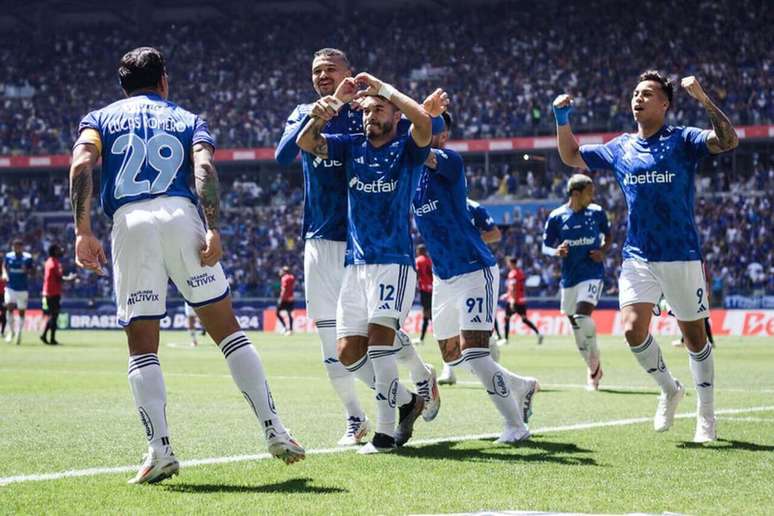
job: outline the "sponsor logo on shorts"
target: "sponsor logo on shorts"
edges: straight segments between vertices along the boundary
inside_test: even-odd
[[[391,382],[388,392],[387,399],[388,404],[391,408],[395,408],[397,406],[397,402],[398,380],[396,379]]]
[[[507,398],[510,394],[504,377],[501,372],[498,372],[493,375],[492,382],[493,392],[499,396],[503,398]]]
[[[151,441],[154,435],[154,428],[150,418],[147,412],[143,407],[139,407],[138,411],[140,416],[141,422],[144,427],[147,439]]]
[[[200,287],[215,282],[215,275],[206,272],[191,277],[186,281],[189,287],[194,288]]]
[[[129,306],[133,305],[137,303],[159,301],[159,294],[155,293],[151,290],[142,290],[140,291],[136,291],[130,294],[127,303]]]

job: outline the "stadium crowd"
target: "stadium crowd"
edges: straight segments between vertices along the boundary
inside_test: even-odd
[[[287,174],[278,173],[263,189],[247,175],[223,174],[222,183],[224,212],[222,230],[225,253],[223,263],[236,298],[252,297],[275,298],[279,291],[279,269],[287,264],[297,277],[297,299],[303,298],[303,241],[301,237],[302,189],[289,186]],[[774,219],[771,197],[765,193],[774,188],[774,168],[733,182],[727,182],[713,195],[699,196],[696,206],[696,219],[713,282],[712,289],[718,303],[725,294],[758,295],[774,293],[774,244],[770,237],[770,221]],[[19,178],[4,174],[0,183],[0,216],[5,222],[0,228],[0,240],[8,251],[13,237],[21,237],[41,270],[48,245],[56,241],[65,245],[64,270],[73,270],[73,231],[71,219],[64,180],[47,178]],[[560,274],[559,260],[541,254],[542,232],[549,209],[541,209],[533,214],[525,214],[503,229],[503,240],[495,246],[502,273],[506,272],[504,257],[516,256],[529,278],[527,292],[529,296],[556,296]],[[613,296],[617,294],[617,280],[621,263],[620,249],[625,235],[625,202],[612,175],[596,175],[596,202],[605,208],[613,229],[613,245],[606,259],[605,294]],[[91,299],[111,297],[111,279],[79,271],[79,281],[67,287],[67,296]],[[110,223],[104,215],[94,213],[95,234],[100,235],[109,254]],[[707,191],[715,176],[698,178],[699,192]],[[39,293],[42,275],[38,272],[30,289],[34,298]],[[560,187],[549,191],[547,197],[563,203]],[[563,185],[561,175],[546,181]]]
[[[457,120],[456,139],[551,134],[554,128],[549,104],[559,91],[569,91],[576,96],[576,112],[573,121],[575,131],[617,131],[632,126],[628,106],[633,81],[642,70],[656,66],[672,75],[698,75],[707,90],[737,125],[774,123],[774,109],[771,66],[774,53],[770,38],[771,15],[764,2],[753,0],[683,1],[663,8],[652,0],[628,10],[613,0],[598,0],[576,4],[556,1],[459,6],[424,12],[420,6],[379,13],[365,11],[335,14],[329,23],[320,23],[320,13],[246,16],[242,19],[208,19],[206,23],[157,26],[145,23],[52,30],[22,27],[0,33],[0,66],[5,72],[0,79],[0,155],[17,154],[34,155],[67,153],[75,139],[78,121],[84,114],[121,96],[115,71],[119,57],[142,40],[161,49],[167,56],[172,100],[205,116],[220,148],[271,147],[278,141],[286,116],[297,103],[311,101],[310,66],[312,52],[323,45],[346,49],[356,70],[370,70],[415,97],[422,97],[439,85],[449,90]],[[679,95],[667,121],[693,124],[707,119],[697,102]],[[373,30],[374,18],[391,30]],[[705,38],[710,32],[724,37]]]

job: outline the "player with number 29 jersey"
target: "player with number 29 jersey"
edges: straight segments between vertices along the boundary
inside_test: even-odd
[[[187,185],[188,173],[192,170],[191,149],[195,143],[205,143],[214,147],[214,142],[205,122],[198,116],[155,94],[142,94],[120,100],[101,109],[88,113],[80,122],[78,143],[94,143],[101,152],[103,176],[100,198],[105,213],[110,217],[121,205],[162,195],[185,197],[196,203],[196,198]]]

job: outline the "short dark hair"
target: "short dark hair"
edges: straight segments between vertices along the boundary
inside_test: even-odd
[[[326,47],[319,50],[315,52],[313,58],[322,57],[336,57],[342,60],[349,69],[352,68],[347,56],[344,52],[338,49]]]
[[[121,86],[127,94],[143,89],[156,89],[166,73],[165,60],[161,52],[153,47],[140,47],[126,53],[121,59],[118,70],[119,79]]]
[[[57,244],[53,244],[49,246],[48,251],[48,256],[51,257],[56,257],[60,255],[61,253],[61,247]]]
[[[451,114],[447,111],[444,111],[441,115],[444,121],[446,131],[451,132],[452,129],[454,124],[453,118]]]
[[[18,245],[23,245],[23,241],[22,239],[17,237],[13,239],[12,244],[13,246]]]
[[[672,82],[666,77],[656,70],[647,70],[639,76],[639,82],[650,81],[658,82],[667,98],[671,107],[673,101],[674,89]]]

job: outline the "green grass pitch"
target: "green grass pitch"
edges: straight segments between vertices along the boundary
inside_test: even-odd
[[[654,434],[651,420],[656,404],[656,390],[619,338],[603,337],[600,344],[605,375],[600,393],[583,391],[585,369],[571,338],[549,338],[539,348],[532,338],[517,338],[503,350],[501,363],[514,371],[539,377],[544,390],[536,396],[531,441],[515,446],[495,445],[491,436],[501,431],[499,416],[473,377],[462,374],[458,386],[442,387],[442,411],[433,423],[418,422],[413,441],[394,455],[360,456],[351,451],[331,451],[344,429],[344,415],[320,363],[319,344],[315,335],[285,336],[250,334],[262,357],[281,417],[310,453],[305,461],[289,467],[278,461],[257,457],[194,465],[184,461],[264,454],[265,448],[257,422],[231,380],[221,354],[208,340],[195,349],[187,349],[185,332],[163,333],[160,359],[166,378],[171,439],[183,466],[179,476],[154,486],[128,486],[129,468],[112,473],[97,469],[87,476],[61,477],[58,473],[96,468],[138,467],[146,445],[126,379],[126,348],[122,332],[60,332],[59,348],[43,346],[29,333],[20,347],[0,342],[0,514],[81,513],[122,514],[214,513],[229,514],[402,514],[519,510],[610,513],[667,511],[695,514],[771,514],[774,509],[774,343],[772,339],[722,338],[715,353],[719,441],[701,447],[689,443],[695,426],[692,416],[678,419],[670,432]],[[668,366],[690,389],[677,413],[693,413],[696,403],[685,349],[672,349],[666,337],[659,340]],[[442,361],[433,340],[418,348],[425,360],[439,367]],[[373,417],[375,404],[366,388],[358,386],[365,409]]]

